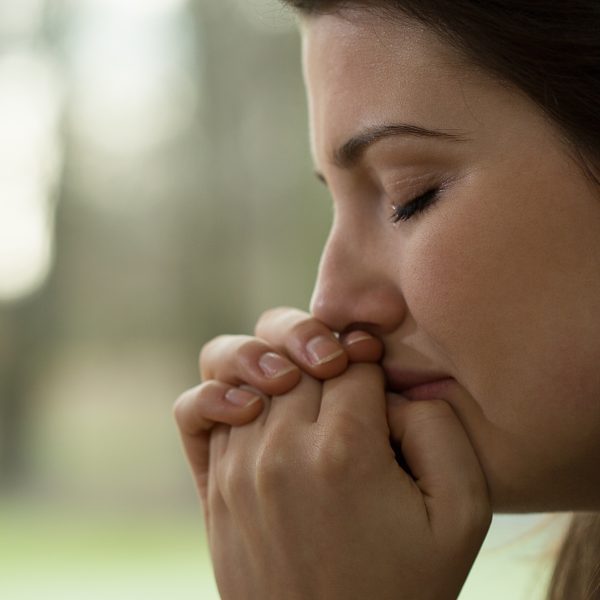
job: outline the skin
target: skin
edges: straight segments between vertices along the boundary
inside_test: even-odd
[[[600,356],[600,194],[573,158],[558,129],[521,93],[475,68],[425,28],[408,20],[391,22],[359,10],[307,19],[302,24],[304,74],[308,96],[311,142],[315,168],[331,192],[336,215],[323,253],[309,314],[283,307],[263,314],[252,336],[221,336],[205,345],[199,358],[203,384],[184,393],[175,404],[175,414],[203,503],[219,587],[222,597],[272,597],[291,593],[290,582],[300,574],[297,597],[350,597],[377,592],[378,597],[426,597],[433,577],[443,585],[431,598],[456,597],[489,525],[488,508],[498,512],[600,510],[600,370],[596,367]],[[324,519],[311,530],[298,498],[315,505],[332,490],[330,480],[320,489],[314,470],[301,480],[315,482],[309,490],[276,469],[272,493],[264,496],[265,464],[273,475],[273,455],[305,468],[314,429],[306,428],[306,413],[332,403],[349,404],[371,433],[347,438],[349,465],[365,460],[365,472],[378,474],[371,484],[352,490],[365,515],[344,514],[340,498],[338,519]],[[330,573],[340,575],[304,591],[301,585],[318,566],[307,564],[294,552],[315,542],[315,532],[338,542],[353,525],[366,560],[383,566],[372,581],[355,581],[345,553],[336,550]],[[440,398],[415,402],[384,392],[380,367],[442,372],[456,380]],[[334,150],[370,126],[405,123],[460,135],[461,140],[396,135],[374,142],[349,165],[333,160]],[[239,540],[240,523],[250,523],[256,513],[235,511],[236,499],[242,496],[259,505],[287,511],[287,525],[275,519],[265,532]],[[405,475],[401,470],[397,486],[377,490],[378,505],[368,493],[380,481],[394,481],[399,471],[381,444],[389,433],[402,448],[415,479],[411,494],[401,489]],[[424,213],[394,224],[389,219],[394,208],[441,184],[440,198]],[[410,532],[383,505],[402,506],[412,524],[419,522],[410,497],[436,503],[434,522]],[[266,566],[274,564],[264,537],[284,547],[291,571],[282,566],[280,585]],[[316,336],[330,341],[321,363],[311,363],[307,348]],[[381,547],[367,544],[370,529],[398,532]],[[261,371],[261,357],[279,354],[281,373]],[[257,401],[245,407],[235,406],[224,395],[233,389]],[[340,439],[340,418],[321,422],[328,439]],[[474,521],[455,523],[455,509],[467,503]],[[361,402],[351,405],[347,393],[361,385]],[[409,575],[399,570],[417,557]],[[289,539],[294,522],[306,525]],[[452,491],[452,483],[463,474],[468,478]],[[399,565],[388,558],[404,556]],[[304,529],[311,535],[302,545]]]
[[[315,165],[327,181],[335,207],[335,220],[323,255],[310,311],[333,330],[342,331],[358,323],[382,339],[385,349],[384,365],[440,370],[458,381],[447,398],[470,435],[490,486],[493,505],[497,511],[599,510],[600,506],[600,371],[597,367],[600,354],[600,196],[570,156],[557,131],[528,99],[468,66],[428,30],[410,23],[404,26],[360,13],[347,13],[345,17],[325,16],[305,21],[303,62],[309,101],[310,127]],[[367,125],[402,121],[435,129],[464,131],[469,142],[394,137],[372,145],[353,169],[340,169],[331,163],[330,151]],[[452,181],[437,204],[418,217],[392,226],[386,219],[391,201],[403,203],[428,188],[413,182],[422,177],[434,184],[449,177]]]

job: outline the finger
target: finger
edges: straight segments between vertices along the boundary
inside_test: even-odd
[[[229,439],[229,434],[232,429],[230,426],[216,422],[209,435],[209,465],[208,472],[206,476],[205,491],[200,490],[200,486],[198,486],[203,506],[205,526],[210,537],[212,527],[214,523],[214,519],[227,513],[227,507],[219,486],[217,474],[217,466],[220,460],[222,459],[227,447]]]
[[[178,397],[173,408],[173,414],[180,432],[184,450],[198,486],[202,494],[206,494],[207,486],[207,473],[209,466],[209,445],[210,431],[216,422],[226,423],[230,425],[238,426],[253,420],[262,410],[261,396],[244,390],[234,391],[229,385],[216,381],[209,381],[186,391]]]
[[[355,330],[348,333],[341,334],[339,340],[347,353],[349,362],[378,362],[383,357],[383,345],[382,341],[367,332],[360,330]]]
[[[417,485],[423,494],[433,528],[455,530],[462,523],[466,525],[492,517],[487,485],[481,466],[464,428],[449,403],[439,399],[411,401],[397,394],[388,394],[387,411],[391,437],[401,448],[401,452],[408,465]],[[453,515],[452,523],[448,522],[448,514]]]
[[[348,358],[336,335],[324,324],[305,312],[298,309],[286,307],[279,307],[265,312],[258,320],[255,330],[256,335],[269,343],[277,350],[284,353],[305,372],[318,379],[326,379],[337,376],[345,370],[348,363]]]
[[[263,435],[264,428],[274,405],[273,398],[262,396],[262,403],[263,407],[261,413],[256,419],[241,426],[231,428],[226,449],[229,454],[229,460],[239,465],[241,461],[245,461],[252,452]],[[249,386],[243,385],[239,387],[251,393],[257,393],[254,389]],[[291,393],[299,386],[295,386],[294,389],[286,393]]]
[[[204,380],[215,379],[236,386],[245,383],[268,395],[284,393],[295,386],[300,378],[300,369],[287,358],[275,352],[272,346],[264,341],[254,337],[238,335],[224,335],[215,338],[203,346],[199,358],[201,376]]]
[[[212,473],[216,471],[216,466],[223,457],[226,451],[228,444],[230,433],[235,429],[228,425],[221,423],[215,423],[210,433],[209,439],[208,470]]]
[[[385,382],[383,371],[379,365],[363,363],[351,364],[343,375],[327,381],[323,385],[323,392],[318,422],[330,422],[335,426],[336,422],[359,423],[369,435],[383,434],[388,438],[389,432],[386,415]]]
[[[302,422],[313,423],[317,420],[319,414],[322,394],[322,382],[307,374],[303,374],[299,383],[290,391],[285,394],[274,397],[270,405],[268,416],[264,422],[266,427],[277,426],[286,423],[290,423],[297,424]]]
[[[245,392],[252,395],[260,395],[262,399],[262,405],[260,413],[253,421],[243,424],[243,426],[250,425],[256,423],[260,425],[264,424],[271,409],[272,403],[272,399],[255,388],[252,387],[245,384],[241,384],[238,388]]]
[[[208,530],[211,524],[210,515],[211,513],[214,517],[215,511],[220,514],[227,508],[218,484],[217,471],[217,466],[219,462],[223,458],[229,442],[229,435],[232,430],[230,426],[223,423],[215,423],[214,427],[210,430],[208,459],[209,463],[208,472],[205,477],[205,481],[203,485],[205,492],[200,491],[200,495],[204,511],[204,521]],[[200,485],[197,486],[201,490]]]

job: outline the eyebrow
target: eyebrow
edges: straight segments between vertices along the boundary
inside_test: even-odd
[[[385,138],[397,136],[436,138],[456,142],[465,142],[470,140],[461,130],[434,130],[411,124],[400,123],[398,124],[385,124],[368,128],[349,139],[332,153],[332,163],[339,168],[348,169],[356,164],[371,145]],[[320,172],[316,171],[317,178],[325,183],[325,178]]]

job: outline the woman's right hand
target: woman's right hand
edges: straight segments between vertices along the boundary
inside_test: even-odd
[[[202,383],[180,395],[174,406],[174,415],[181,433],[183,444],[202,499],[206,499],[209,462],[209,447],[211,431],[216,424],[222,424],[226,431],[231,426],[240,426],[253,421],[263,410],[263,396],[282,395],[293,389],[300,380],[302,371],[320,380],[336,377],[345,371],[350,362],[376,362],[381,359],[383,348],[381,341],[364,331],[355,330],[338,337],[325,325],[307,313],[296,308],[280,307],[262,313],[255,328],[255,337],[244,335],[224,335],[216,337],[204,345],[200,353],[199,366]]]

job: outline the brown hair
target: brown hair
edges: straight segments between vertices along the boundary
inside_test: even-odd
[[[598,108],[600,93],[600,1],[591,0],[452,0],[282,0],[304,15],[314,15],[337,12],[344,8],[359,7],[376,11],[390,17],[407,16],[423,23],[435,31],[473,63],[503,81],[512,84],[529,96],[558,127],[571,153],[589,178],[600,186],[600,112]],[[559,552],[547,596],[548,600],[600,600],[600,513],[583,513],[574,515]]]
[[[559,552],[550,583],[547,600],[596,600],[600,598],[600,518],[598,513],[578,514],[573,517]]]

